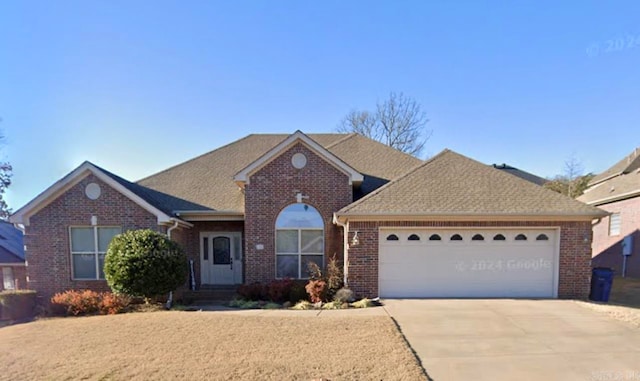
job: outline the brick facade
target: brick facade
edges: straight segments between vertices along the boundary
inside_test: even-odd
[[[296,195],[300,193],[306,197],[303,202],[317,208],[324,221],[325,260],[336,254],[340,260],[343,254],[343,230],[332,223],[333,213],[353,202],[353,189],[348,176],[299,141],[251,175],[245,189],[245,221],[193,222],[194,227],[173,229],[170,236],[183,247],[188,257],[194,261],[196,286],[200,288],[200,232],[242,232],[244,283],[269,282],[276,277],[275,222],[280,210],[297,202]],[[27,248],[29,288],[37,290],[46,301],[55,293],[71,289],[109,290],[105,281],[78,281],[72,279],[69,226],[91,226],[91,216],[97,216],[98,226],[121,226],[123,230],[146,228],[166,232],[167,227],[158,225],[156,217],[94,176],[89,175],[30,217],[30,224],[25,227],[24,242]],[[358,231],[361,244],[349,250],[349,285],[359,296],[378,297],[378,232],[380,227],[560,227],[559,285],[558,292],[560,298],[584,298],[588,295],[591,264],[591,222],[560,222],[556,221],[528,222],[458,222],[430,221],[416,222],[396,221],[350,222],[350,232]],[[98,183],[103,191],[100,198],[92,201],[85,196],[85,186],[92,182]],[[294,153],[303,153],[307,159],[306,166],[297,170],[290,161]],[[638,220],[640,206],[634,215],[622,215],[623,227],[627,221]],[[595,229],[596,239],[601,234],[598,229],[609,228],[606,218]],[[634,258],[640,258],[640,251]]]
[[[351,222],[350,223],[350,232],[357,231],[361,244],[349,249],[349,275],[348,280],[349,286],[358,296],[378,297],[378,233],[380,227],[466,227],[560,227],[560,248],[558,297],[563,298],[587,298],[589,291],[591,248],[591,222],[583,222],[466,222],[427,221],[419,222],[393,221],[375,222]]]
[[[626,276],[640,278],[640,197],[636,197],[603,205],[597,207],[612,213],[620,213],[620,235],[609,236],[609,231],[610,217],[606,217],[593,227],[593,267],[606,267],[613,268],[616,274],[621,275],[623,262],[622,249],[622,241],[626,235],[633,235],[633,250],[632,255],[627,258]]]
[[[165,227],[158,226],[156,217],[93,175],[89,175],[29,218],[31,223],[25,227],[24,243],[26,248],[28,284],[28,288],[36,290],[43,301],[47,301],[55,293],[71,289],[89,289],[97,291],[109,291],[108,284],[103,280],[72,280],[71,260],[69,226],[91,226],[91,217],[96,215],[98,226],[121,226],[123,231],[133,229],[150,229],[165,232]],[[96,200],[91,200],[85,196],[85,186],[93,182],[101,187],[101,196]]]
[[[352,202],[353,198],[349,177],[299,142],[281,154],[251,176],[245,188],[245,283],[266,282],[275,279],[275,220],[282,209],[296,201],[296,194],[301,193],[309,198],[302,201],[315,207],[323,217],[325,230],[325,260],[335,254],[340,258],[342,257],[342,230],[332,223],[333,213]],[[291,157],[298,152],[303,153],[307,158],[307,165],[301,169],[294,168],[291,163]],[[258,250],[255,245],[263,245],[264,249]]]

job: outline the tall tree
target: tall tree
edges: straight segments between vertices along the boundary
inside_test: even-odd
[[[573,155],[564,162],[564,173],[556,176],[543,185],[545,187],[572,198],[576,198],[583,194],[587,187],[590,180],[594,177],[593,173],[584,174],[584,167],[580,161]]]
[[[7,220],[10,214],[11,214],[11,210],[6,202],[4,198],[4,194],[6,190],[11,184],[12,170],[12,166],[7,162],[0,162],[0,219]],[[4,143],[4,135],[0,135],[0,143]]]
[[[414,99],[407,97],[402,93],[391,92],[388,98],[382,102],[377,102],[375,111],[351,110],[338,124],[337,131],[344,133],[355,132],[381,142],[408,154],[420,156],[427,141],[431,135],[431,131],[426,129],[428,120],[419,103]]]

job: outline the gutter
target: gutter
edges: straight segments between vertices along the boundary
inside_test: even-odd
[[[333,219],[333,223],[343,228],[343,283],[345,288],[348,288],[348,256],[349,244],[348,240],[349,226],[348,220],[344,223],[339,221],[336,214],[334,212]]]

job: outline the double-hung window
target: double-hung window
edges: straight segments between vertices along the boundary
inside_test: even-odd
[[[78,280],[93,280],[104,279],[104,274],[103,270],[105,254],[113,237],[122,232],[121,227],[107,227],[90,226],[86,227],[70,227],[70,237],[72,264],[72,278]]]

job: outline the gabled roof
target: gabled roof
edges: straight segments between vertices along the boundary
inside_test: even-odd
[[[254,173],[277,157],[296,143],[301,143],[339,170],[346,174],[349,178],[350,184],[359,183],[363,182],[363,175],[323,147],[299,130],[289,136],[281,142],[238,172],[234,177],[236,184],[243,187],[245,183],[248,183],[250,175]]]
[[[21,264],[25,262],[24,246],[23,241],[23,233],[7,221],[0,221],[0,264]]]
[[[636,148],[636,149],[624,158],[608,169],[601,173],[597,175],[589,182],[589,186],[593,186],[606,180],[619,175],[630,173],[640,168],[640,148]]]
[[[525,217],[530,220],[538,218],[569,219],[588,220],[592,218],[607,215],[604,211],[587,205],[502,171],[478,162],[449,150],[445,150],[406,174],[371,193],[360,200],[345,207],[335,214],[340,219],[351,219],[371,217],[378,219],[399,217],[420,219],[425,218],[451,217],[475,219],[512,219]]]
[[[533,174],[514,167],[503,163],[504,164],[493,164],[492,166],[495,168],[511,174],[518,177],[531,182],[538,185],[543,185],[548,182],[548,180]]]
[[[613,166],[602,173],[596,176],[590,181],[589,186],[585,191],[586,192],[577,199],[590,205],[600,205],[628,198],[640,196],[640,149],[636,148],[632,153],[624,158]]]
[[[169,213],[166,212],[166,206],[153,197],[159,197],[159,192],[148,190],[143,187],[123,179],[85,160],[81,165],[48,188],[34,199],[10,216],[9,222],[29,225],[29,217],[36,213],[69,189],[77,184],[88,175],[92,174],[143,208],[156,216],[159,223],[168,223],[174,220]]]
[[[234,176],[291,136],[290,134],[253,134],[138,181],[137,184],[222,213],[241,215],[244,211],[244,194],[234,181]],[[304,134],[347,165],[365,177],[359,189],[367,193],[404,173],[423,161],[358,134]]]

